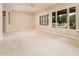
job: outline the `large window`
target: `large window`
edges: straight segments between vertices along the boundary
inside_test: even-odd
[[[72,29],[76,29],[76,9],[77,8],[73,7],[69,9],[69,28]]]
[[[66,28],[71,29],[76,29],[76,7],[71,7],[71,8],[59,10],[55,12],[52,12],[52,16],[51,15],[50,17],[53,17],[51,18],[53,19],[50,18],[52,20],[52,24],[49,25],[53,25],[51,26],[54,28],[59,28],[68,29]],[[49,24],[49,20],[49,14],[44,15],[40,16],[40,24],[42,24],[44,26],[48,26]]]
[[[47,17],[46,22],[47,27],[49,24],[49,14],[47,14],[46,19]]]
[[[44,22],[44,26],[46,26],[46,15],[42,16],[44,17],[43,21],[44,20],[43,24]]]
[[[42,18],[41,20],[41,16],[39,16],[39,25],[43,25],[41,23]]]
[[[65,10],[61,10],[57,12],[57,27],[60,28],[67,28],[67,9],[63,9]]]
[[[39,16],[39,25],[46,26],[50,25],[49,24],[49,14],[47,14],[45,15]]]
[[[52,27],[55,27],[56,21],[56,12],[52,12]]]

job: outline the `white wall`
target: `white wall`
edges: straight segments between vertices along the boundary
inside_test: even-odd
[[[2,4],[0,4],[0,40],[2,40]]]
[[[6,21],[7,19],[6,24],[6,30],[7,32],[14,31],[28,30],[31,30],[35,28],[35,15],[34,14],[21,12],[15,11],[10,11],[10,23],[9,25],[9,20],[8,13],[9,11],[7,11],[7,16]]]
[[[30,30],[34,28],[35,26],[35,18],[34,14],[27,13],[14,11],[11,11],[10,20],[11,24],[10,22],[10,27],[6,30],[10,31],[8,30],[12,31],[16,31],[19,30],[17,31],[22,30]]]
[[[78,38],[79,38],[79,32],[75,30],[65,29],[61,29],[57,28],[56,30],[56,28],[52,28],[52,27],[51,24],[52,26],[51,22],[52,18],[51,19],[52,16],[49,17],[50,24],[48,25],[50,26],[40,26],[39,23],[39,16],[42,15],[47,14],[51,15],[53,11],[54,12],[57,12],[58,10],[67,9],[71,7],[75,7],[74,6],[78,7],[78,4],[58,4],[60,5],[56,5],[48,10],[43,11],[36,14],[36,23],[37,29],[39,29],[47,32],[59,34],[67,37]],[[79,17],[78,13],[79,15],[79,10],[77,8],[78,15],[77,13],[77,22],[76,20],[77,24],[77,28],[79,23],[79,18],[78,17]]]
[[[33,30],[35,27],[35,15],[32,13],[23,12],[17,11],[12,10],[11,8],[6,6],[6,5],[3,4],[3,11],[4,9],[7,13],[6,14],[7,18],[6,16],[6,32],[15,31],[29,30]],[[8,12],[10,12],[10,25],[9,22],[9,17]]]

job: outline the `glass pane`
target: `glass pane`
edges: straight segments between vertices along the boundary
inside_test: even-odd
[[[39,16],[39,25],[41,25],[41,16]]]
[[[62,28],[66,29],[67,27],[67,9],[63,9],[65,10],[61,10],[57,12],[57,28]]]
[[[45,16],[47,15],[42,16],[44,17],[43,22],[44,20],[44,27],[46,25],[46,21]]]
[[[69,28],[72,29],[76,29],[76,9],[77,8],[73,7],[69,9],[69,15],[70,23]]]
[[[55,27],[56,21],[56,12],[52,12],[52,27]]]

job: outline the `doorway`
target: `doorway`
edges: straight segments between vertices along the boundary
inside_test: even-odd
[[[7,32],[6,31],[6,11],[2,11],[3,15],[3,33]]]

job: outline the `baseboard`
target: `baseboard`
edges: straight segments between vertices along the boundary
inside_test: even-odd
[[[34,27],[34,29],[32,28],[30,29],[22,29],[10,30],[6,31],[6,33],[12,32],[16,32],[25,31],[31,31],[35,29]]]
[[[39,29],[45,32],[58,35],[71,39],[78,40],[79,42],[79,37],[77,37],[66,34],[61,33],[57,31],[49,30]]]

